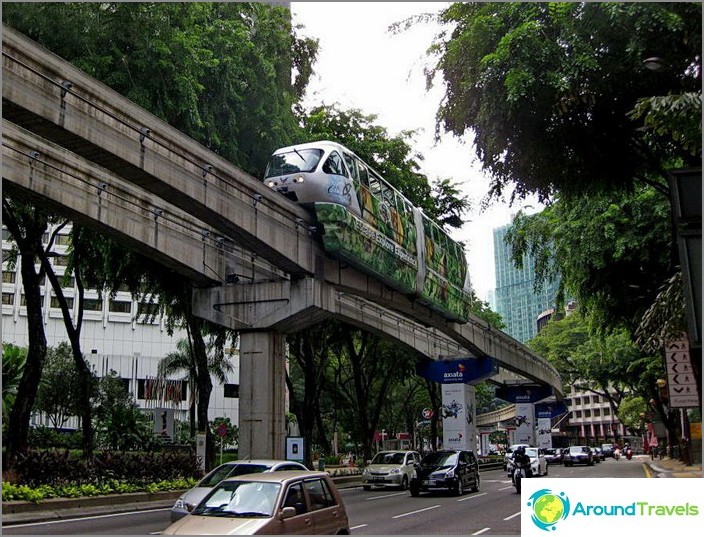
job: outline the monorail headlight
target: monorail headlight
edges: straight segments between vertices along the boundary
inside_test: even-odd
[[[269,186],[270,188],[274,188],[272,187],[276,186],[276,182],[272,180],[268,180],[270,181],[267,181],[267,186]]]
[[[304,176],[300,175],[293,177],[293,182],[296,183],[303,183],[305,180]]]

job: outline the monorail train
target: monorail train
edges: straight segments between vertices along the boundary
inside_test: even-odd
[[[328,253],[377,278],[396,290],[411,296],[451,320],[464,322],[468,319],[470,285],[467,265],[462,246],[454,241],[436,224],[354,153],[340,144],[327,140],[280,148],[274,152],[266,168],[264,184],[313,211],[318,223],[322,228],[323,246]]]

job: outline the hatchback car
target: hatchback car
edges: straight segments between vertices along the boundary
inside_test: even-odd
[[[564,450],[563,455],[563,462],[565,466],[572,466],[575,464],[585,464],[591,467],[594,463],[592,450],[590,450],[588,446],[572,446]]]
[[[613,444],[607,443],[601,445],[601,449],[603,454],[605,458],[608,457],[614,458],[614,449]]]
[[[211,534],[244,535],[267,534],[317,534],[350,535],[349,522],[343,501],[333,481],[326,472],[308,471],[277,471],[242,476],[225,479],[212,489],[194,509],[191,514],[177,521],[164,530],[164,534],[204,535]]]
[[[368,466],[364,469],[362,477],[362,482],[364,490],[371,490],[372,486],[380,486],[384,487],[389,486],[400,487],[402,491],[408,488],[412,474],[416,464],[420,463],[421,459],[420,454],[415,451],[380,451],[374,457]]]
[[[418,496],[422,490],[427,492],[439,490],[451,491],[458,495],[462,495],[467,488],[477,492],[480,487],[480,478],[477,459],[472,451],[462,450],[444,450],[442,451],[432,452],[425,456],[413,472],[410,483],[410,491],[412,496]]]
[[[291,470],[308,470],[303,464],[292,461],[249,459],[238,461],[228,462],[217,467],[209,473],[194,487],[190,489],[178,498],[171,510],[171,521],[174,522],[187,515],[212,489],[216,485],[226,478],[245,474]]]

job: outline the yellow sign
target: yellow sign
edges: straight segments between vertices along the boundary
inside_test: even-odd
[[[690,438],[693,439],[697,439],[701,440],[702,438],[702,426],[701,422],[697,422],[699,423],[690,423]]]

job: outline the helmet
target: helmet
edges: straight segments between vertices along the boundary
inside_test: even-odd
[[[525,448],[524,446],[520,446],[516,448],[516,454],[519,455],[524,455],[525,453]]]

